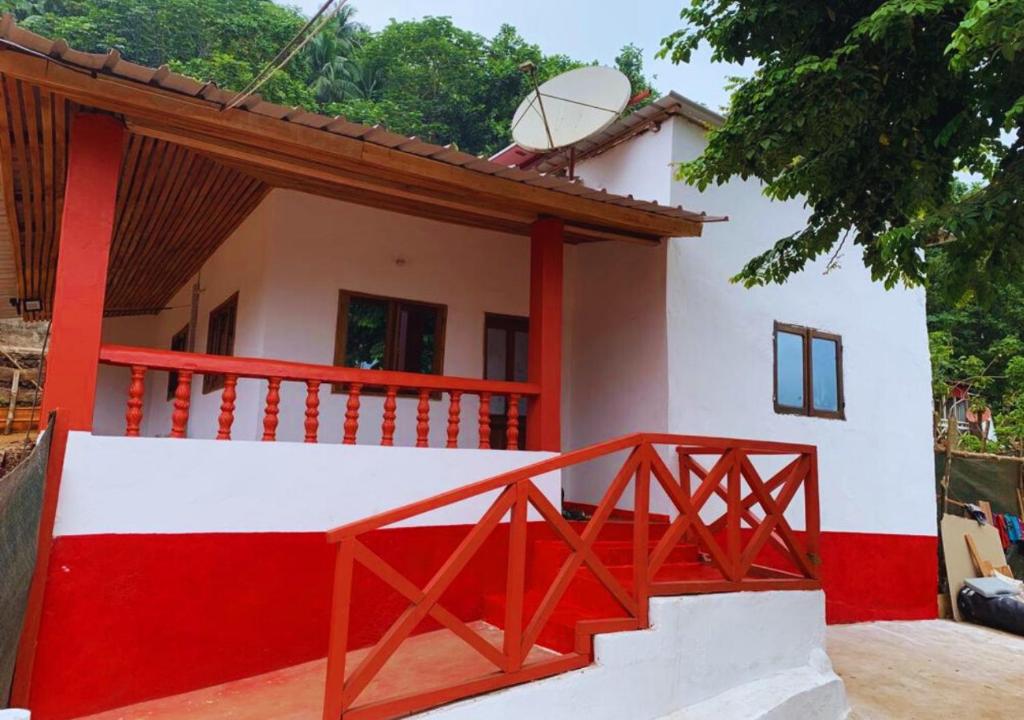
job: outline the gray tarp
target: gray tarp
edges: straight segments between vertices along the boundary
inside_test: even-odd
[[[0,479],[0,708],[7,707],[19,639],[37,551],[37,536],[41,511],[45,472],[50,443],[50,433],[44,433],[37,447],[16,469]]]

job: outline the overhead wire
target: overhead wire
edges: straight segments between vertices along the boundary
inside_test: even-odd
[[[231,102],[224,105],[221,109],[225,111],[238,107],[250,97],[278,71],[288,64],[295,55],[299,52],[322,30],[324,26],[334,18],[346,4],[348,0],[340,0],[331,11],[327,12],[336,0],[326,0],[295,35],[261,70],[253,79]]]

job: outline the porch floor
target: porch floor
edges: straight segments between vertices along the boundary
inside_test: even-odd
[[[161,698],[89,716],[80,720],[250,720],[317,720],[321,719],[326,665],[326,659],[320,659],[268,673],[169,697]],[[358,705],[396,696],[426,691],[451,684],[455,681],[473,679],[492,672],[493,666],[478,653],[448,630],[439,630],[408,638],[357,700]],[[501,647],[503,631],[481,620],[468,625],[496,647]],[[526,666],[557,656],[551,651],[535,647],[526,659]],[[349,652],[347,665],[350,669],[369,652],[369,648]]]

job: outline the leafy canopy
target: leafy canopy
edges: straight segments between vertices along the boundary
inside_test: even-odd
[[[661,53],[678,62],[687,62],[700,43],[709,43],[715,60],[758,65],[751,78],[737,81],[724,126],[712,132],[704,156],[681,167],[681,177],[702,187],[738,176],[763,180],[767,196],[782,199],[805,197],[812,211],[806,226],[748,263],[736,278],[748,286],[782,281],[846,241],[859,245],[874,278],[891,286],[899,282],[920,283],[926,278],[924,247],[942,242],[958,285],[986,290],[994,282],[1020,277],[1024,267],[1024,141],[1024,0],[751,0],[739,3],[722,0],[694,0],[681,14],[685,27],[665,39]],[[980,186],[967,193],[957,193],[957,172],[980,178]]]
[[[563,55],[547,55],[506,24],[491,38],[459,28],[447,17],[428,17],[418,21],[392,22],[377,33],[356,22],[356,12],[349,4],[286,67],[276,73],[258,92],[270,101],[330,114],[342,114],[356,121],[384,125],[395,131],[443,143],[454,143],[470,153],[493,153],[510,143],[510,120],[519,101],[529,90],[529,81],[519,70],[520,62],[533,61],[542,80],[583,63]],[[96,52],[116,47],[127,59],[150,66],[169,65],[173,70],[232,89],[242,90],[306,22],[300,11],[268,0],[0,0],[0,9],[12,12],[24,26],[45,36],[65,39],[74,48]],[[628,44],[614,62],[632,79],[635,93],[651,87],[643,72],[642,52]]]

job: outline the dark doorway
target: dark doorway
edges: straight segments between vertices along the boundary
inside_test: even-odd
[[[528,378],[528,352],[529,318],[487,313],[485,317],[484,362],[484,378],[492,380],[526,382]],[[492,397],[490,406],[491,426],[491,447],[497,449],[507,449],[506,434],[507,428],[506,397]],[[521,399],[519,409],[519,449],[525,449],[527,400]]]

